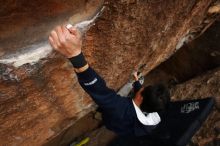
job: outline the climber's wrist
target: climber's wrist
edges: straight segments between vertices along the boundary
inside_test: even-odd
[[[70,60],[72,64],[75,69],[79,69],[86,66],[87,65],[87,61],[86,61],[84,56],[82,52],[76,56],[69,58],[69,60]]]
[[[72,48],[72,50],[75,50],[69,53],[70,54],[65,54],[66,57],[70,59],[71,58],[75,57],[81,54],[82,53],[81,49],[76,49]]]

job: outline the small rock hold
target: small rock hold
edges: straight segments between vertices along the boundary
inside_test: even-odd
[[[22,141],[24,139],[22,137],[18,136],[13,136],[14,138],[15,139],[19,141]]]
[[[208,11],[209,14],[218,13],[220,13],[220,4],[217,4],[217,5],[210,7]]]
[[[216,97],[214,98],[215,102],[217,108],[220,109],[220,97]],[[219,131],[220,129],[220,120],[219,122]]]
[[[55,134],[55,132],[51,129],[48,130],[48,135],[51,136]]]
[[[136,0],[121,0],[122,3],[132,4],[136,3]]]
[[[208,80],[207,83],[208,84],[213,84],[215,81],[216,80],[212,78]]]
[[[210,54],[210,55],[214,57],[219,56],[220,56],[220,52],[216,51],[215,51]]]

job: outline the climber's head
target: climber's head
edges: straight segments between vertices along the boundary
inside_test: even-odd
[[[170,101],[170,95],[169,91],[165,86],[161,84],[156,84],[158,85],[149,86],[142,88],[136,94],[134,100],[136,100],[139,105],[138,105],[142,111],[149,113],[153,112],[164,111]]]

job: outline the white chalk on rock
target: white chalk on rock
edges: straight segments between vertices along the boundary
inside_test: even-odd
[[[11,64],[16,67],[19,67],[26,63],[33,64],[39,61],[40,59],[45,58],[51,53],[53,49],[52,48],[47,42],[42,42],[42,43],[35,45],[28,46],[21,50],[25,50],[26,51],[18,52],[9,56],[0,57],[0,63],[7,64]],[[83,21],[75,24],[74,25],[70,24],[67,24],[66,27],[68,29],[75,27],[75,28],[80,30],[80,32],[84,33],[93,25],[94,25],[95,20],[97,19],[104,10],[105,7],[103,7],[92,19]]]
[[[68,29],[72,28],[74,26],[70,24],[67,24],[66,27]]]
[[[15,67],[19,67],[27,63],[32,64],[34,64],[40,60],[40,59],[45,58],[51,53],[53,49],[52,48],[47,42],[45,42],[37,45],[33,45],[26,48],[23,50],[28,50],[21,53],[16,53],[5,58],[0,58],[0,63],[7,64],[11,64]]]
[[[82,21],[75,24],[74,24],[73,28],[74,27],[79,30],[82,34],[86,33],[87,29],[88,31],[90,27],[96,24],[95,23],[95,22],[98,17],[102,14],[105,8],[105,6],[103,6],[99,12],[94,16],[91,18],[92,19]]]

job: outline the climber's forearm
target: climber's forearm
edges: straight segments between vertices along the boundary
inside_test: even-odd
[[[116,103],[120,101],[124,98],[119,98],[120,96],[113,90],[107,87],[105,81],[89,66],[82,52],[82,37],[80,33],[76,28],[72,27],[73,28],[68,28],[64,25],[62,26],[57,26],[51,33],[49,37],[49,41],[51,45],[54,49],[68,58],[71,62],[76,72],[78,79],[79,82],[82,87],[93,99],[99,106],[103,108],[114,109]]]

